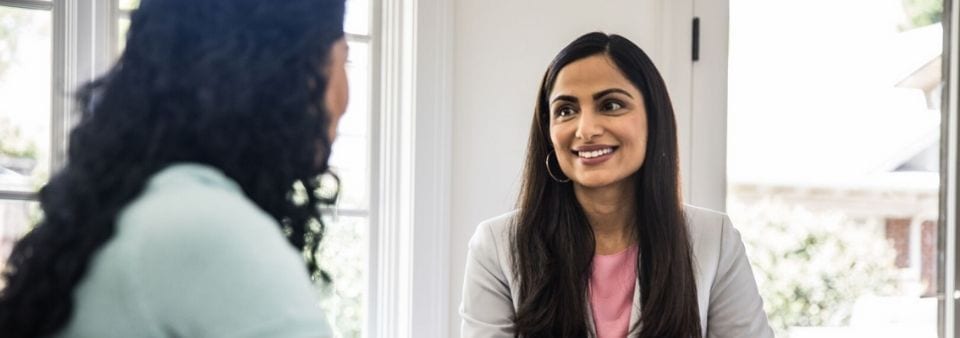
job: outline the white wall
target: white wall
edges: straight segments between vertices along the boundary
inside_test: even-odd
[[[547,0],[492,0],[488,1],[456,1],[454,10],[453,97],[451,192],[449,322],[450,337],[459,337],[458,309],[468,240],[479,222],[511,210],[517,197],[522,164],[539,81],[548,64],[561,48],[580,35],[597,30],[623,35],[636,43],[648,53],[664,74],[677,111],[684,173],[689,171],[691,108],[693,70],[690,61],[690,21],[694,11],[693,0],[607,0],[603,1]],[[685,195],[692,196],[688,186]],[[716,142],[708,137],[704,142]]]

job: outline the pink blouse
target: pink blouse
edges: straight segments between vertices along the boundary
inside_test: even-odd
[[[636,267],[638,255],[638,247],[634,245],[621,252],[609,255],[595,255],[593,261],[592,272],[589,283],[590,304],[598,338],[616,337],[621,338],[626,337],[629,330],[631,311],[637,277],[636,272]]]

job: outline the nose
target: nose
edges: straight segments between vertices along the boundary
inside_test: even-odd
[[[575,137],[587,141],[596,136],[602,135],[603,129],[595,113],[591,111],[585,110],[580,114]]]

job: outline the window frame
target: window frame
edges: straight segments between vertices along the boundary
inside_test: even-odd
[[[380,189],[372,202],[371,257],[370,332],[365,336],[381,338],[448,337],[451,320],[449,294],[450,230],[453,96],[454,10],[452,2],[447,0],[420,0],[415,2],[400,0],[372,0],[376,18],[372,31],[380,33],[372,52],[380,58],[373,68],[378,86],[373,92],[378,110],[371,115],[374,125],[373,134],[380,138],[373,142],[372,186]]]
[[[960,207],[958,196],[960,185],[958,178],[958,168],[960,164],[958,133],[960,129],[960,101],[956,87],[960,87],[960,79],[958,75],[960,68],[957,38],[960,34],[960,8],[954,0],[943,0],[944,9],[942,23],[944,28],[943,41],[943,59],[948,61],[943,63],[942,76],[944,80],[942,89],[941,103],[940,196],[940,214],[938,228],[940,235],[938,239],[939,260],[938,265],[943,267],[939,272],[938,327],[940,337],[960,337],[957,326],[960,321],[960,313],[956,310],[960,304],[960,274],[957,273],[960,268],[960,248],[957,244],[960,240],[960,234],[957,230],[960,225],[957,212]]]
[[[0,0],[0,6],[34,10],[45,10],[52,14],[52,49],[50,129],[51,133],[50,154],[50,170],[51,174],[59,170],[64,164],[69,131],[78,119],[73,109],[73,99],[72,94],[79,85],[94,78],[98,74],[106,70],[111,61],[110,56],[102,47],[111,39],[103,34],[110,28],[109,20],[97,20],[109,16],[111,0],[71,1]],[[38,201],[37,193],[29,191],[0,190],[0,201]]]

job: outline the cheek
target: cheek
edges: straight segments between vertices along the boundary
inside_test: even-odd
[[[339,116],[337,115],[333,115],[335,116],[331,116],[330,122],[328,128],[328,139],[331,143],[336,139],[339,120]]]
[[[335,138],[339,120],[346,111],[349,99],[349,88],[345,74],[345,71],[338,71],[335,75],[331,77],[325,99],[326,107],[330,115],[329,128],[328,132],[331,140]]]
[[[550,135],[551,141],[556,152],[555,156],[562,169],[567,170],[567,166],[574,160],[574,156],[569,152],[574,133],[561,124],[562,125],[554,125],[550,127]]]
[[[644,119],[639,119],[641,120],[631,122],[630,125],[637,126],[633,128],[621,130],[621,135],[624,135],[624,139],[628,139],[631,147],[630,151],[631,153],[631,157],[638,159],[641,165],[643,163],[646,153],[648,141],[648,128]]]
[[[331,77],[326,97],[327,108],[335,115],[339,116],[345,112],[349,98],[349,89],[348,82],[346,77],[345,70],[338,70],[335,75]]]

